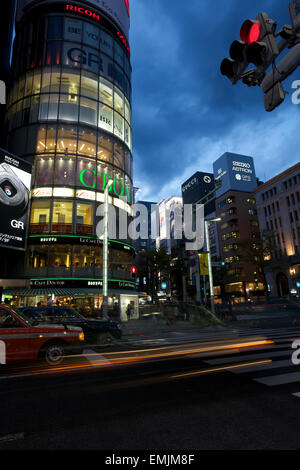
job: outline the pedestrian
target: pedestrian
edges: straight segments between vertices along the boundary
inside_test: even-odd
[[[126,310],[126,313],[128,321],[130,320],[132,312],[132,307],[131,303],[129,303]]]
[[[120,316],[120,311],[119,306],[117,302],[115,302],[113,308],[113,318],[118,319]]]

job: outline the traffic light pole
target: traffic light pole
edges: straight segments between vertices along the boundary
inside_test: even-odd
[[[108,310],[108,224],[109,202],[109,196],[108,194],[110,186],[113,181],[109,180],[104,190],[104,221],[103,219],[104,224],[103,247],[103,305],[102,303],[103,309],[103,317],[106,318]]]

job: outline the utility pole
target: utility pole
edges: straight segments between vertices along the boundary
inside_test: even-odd
[[[108,310],[108,252],[109,254],[108,245],[108,225],[109,203],[109,194],[110,186],[113,182],[113,180],[109,180],[104,190],[104,224],[103,247],[103,317],[106,318]]]
[[[210,244],[208,227],[211,221],[212,222],[217,222],[221,220],[220,218],[213,218],[211,219],[206,219],[205,222],[205,229],[206,245],[208,261],[208,265],[209,281],[210,292],[211,310],[214,315],[215,313],[214,292],[213,280],[212,267],[211,261]]]

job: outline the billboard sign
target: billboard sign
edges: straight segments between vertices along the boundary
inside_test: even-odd
[[[0,246],[3,247],[21,250],[25,250],[29,211],[29,194],[31,186],[31,181],[32,165],[16,156],[8,153],[0,148]]]
[[[242,191],[247,192],[251,192],[257,185],[254,163],[253,158],[248,156],[226,152],[217,160],[213,163],[214,175],[215,181],[221,181],[221,186],[216,192],[216,197],[218,197],[230,190]]]
[[[20,20],[23,14],[24,9],[31,4],[34,6],[45,4],[57,3],[65,4],[69,10],[71,9],[86,17],[97,18],[97,13],[92,10],[94,8],[98,10],[101,10],[108,16],[118,25],[128,38],[129,37],[130,19],[130,7],[129,0],[86,0],[75,2],[69,2],[65,0],[42,0],[38,1],[34,0],[19,0],[18,4],[17,19]],[[86,6],[84,9],[82,5]]]
[[[204,212],[205,216],[215,211],[215,204],[213,195],[211,194],[215,187],[214,177],[213,173],[197,172],[185,182],[182,185],[182,196],[184,204],[194,204],[198,202],[210,194],[209,198],[210,202],[205,201]]]

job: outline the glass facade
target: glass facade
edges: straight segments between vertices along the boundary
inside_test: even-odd
[[[95,23],[92,18],[79,19],[70,13],[61,13],[59,7],[51,6],[52,10],[36,8],[17,25],[13,57],[13,85],[9,91],[6,122],[8,139],[7,146],[9,150],[34,162],[29,235],[39,235],[68,236],[69,244],[29,244],[27,256],[27,276],[44,277],[102,277],[102,247],[78,244],[79,237],[96,237],[97,208],[103,200],[103,193],[109,179],[113,180],[109,193],[118,217],[121,209],[131,215],[132,195],[131,78],[131,65],[128,51],[112,25]],[[130,279],[130,268],[132,264],[132,250],[125,252],[112,246],[110,250],[110,275],[112,279]]]

